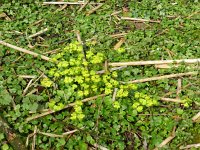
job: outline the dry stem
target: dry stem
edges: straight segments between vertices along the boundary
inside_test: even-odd
[[[86,3],[84,2],[43,2],[44,5],[54,4],[55,5],[63,5],[61,4],[67,5],[65,4],[70,5],[82,5]],[[101,3],[96,3],[92,2],[89,4],[103,4]]]
[[[160,21],[152,20],[145,19],[137,18],[123,17],[120,18],[123,20],[127,20],[141,22],[147,22],[156,23],[160,23]]]
[[[129,84],[130,83],[139,83],[153,81],[165,79],[172,78],[180,77],[184,76],[197,75],[198,72],[186,72],[188,73],[183,73],[173,74],[160,76],[156,77],[152,77],[143,79],[139,79],[131,81],[125,82],[121,82],[125,84],[127,83]]]
[[[200,143],[196,143],[198,144],[193,144],[185,146],[181,146],[180,149],[186,149],[195,148],[199,148],[200,147]]]
[[[88,16],[93,13],[98,9],[104,5],[102,3],[100,4],[99,5],[88,12],[87,15]]]
[[[119,49],[124,42],[125,42],[125,38],[121,38],[114,47],[114,51],[115,50]]]
[[[32,38],[42,34],[47,31],[48,31],[48,28],[46,28],[36,33],[29,36],[28,37],[28,38]]]
[[[198,113],[194,116],[193,115],[192,121],[195,122],[200,118],[200,112]]]
[[[179,99],[166,98],[162,97],[162,98],[159,99],[166,102],[173,102],[178,103],[182,103],[184,102]]]
[[[65,136],[76,132],[80,130],[74,129],[76,130],[74,130],[60,134],[59,136],[59,134],[47,133],[39,131],[37,132],[40,134],[45,135],[51,137],[57,138],[57,137],[61,138],[65,137]]]
[[[146,61],[142,61],[126,62],[119,62],[109,63],[110,66],[131,66],[146,65],[156,65],[167,64],[171,64],[176,63],[174,64],[184,63],[189,64],[196,63],[200,62],[200,58],[196,58],[198,59],[189,59],[173,60],[160,60]]]
[[[11,44],[5,42],[1,40],[0,39],[0,44],[2,44],[3,45],[14,49],[25,53],[28,54],[32,55],[36,57],[41,56],[41,58],[47,61],[51,60],[50,59],[50,58],[43,55],[41,55],[37,53],[24,49]]]

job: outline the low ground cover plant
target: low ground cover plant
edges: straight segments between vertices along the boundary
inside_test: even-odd
[[[129,64],[130,62],[162,60],[200,59],[200,53],[199,41],[200,37],[199,30],[199,1],[152,1],[142,0],[128,1],[124,0],[108,1],[99,0],[86,3],[72,1],[67,5],[54,5],[32,0],[25,2],[3,0],[0,4],[0,107],[0,146],[2,150],[23,149],[119,149],[183,149],[188,146],[197,147],[200,142],[199,109],[200,99],[199,60],[191,64],[183,63],[174,63],[158,65],[140,65],[134,66]],[[40,56],[34,57],[28,51],[22,52],[16,51],[16,47],[9,48],[8,43],[32,51]],[[116,62],[119,66],[111,66]],[[121,65],[128,61],[127,65]]]

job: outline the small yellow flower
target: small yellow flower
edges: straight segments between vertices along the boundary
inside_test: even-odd
[[[54,83],[48,78],[45,78],[41,81],[41,85],[45,87],[52,87],[50,86]]]
[[[120,105],[118,101],[114,101],[113,106],[114,108],[119,109],[120,107]]]
[[[72,113],[70,119],[72,120],[76,120],[77,118],[77,114],[76,113]]]
[[[83,114],[78,114],[77,117],[80,121],[81,120],[86,116]]]
[[[68,84],[66,83],[72,83],[73,82],[73,78],[69,77],[65,77],[64,82],[64,83]]]

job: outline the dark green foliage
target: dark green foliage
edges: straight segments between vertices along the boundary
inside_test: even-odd
[[[80,130],[63,138],[49,137],[38,133],[36,137],[36,149],[87,149],[94,146],[96,143],[109,149],[142,149],[146,141],[148,149],[153,149],[157,146],[165,139],[170,136],[174,127],[176,127],[176,137],[162,149],[177,149],[182,145],[199,143],[200,128],[198,123],[192,123],[191,118],[198,113],[200,104],[200,79],[199,75],[182,78],[182,89],[178,96],[181,100],[185,100],[186,104],[179,104],[159,101],[159,105],[152,107],[143,107],[141,112],[132,108],[132,104],[140,100],[134,97],[135,91],[130,92],[131,96],[124,99],[118,97],[116,100],[120,105],[119,110],[113,107],[112,95],[82,104],[82,111],[85,117],[82,121],[71,121],[70,116],[75,111],[71,108],[54,113],[29,122],[24,121],[33,114],[40,114],[42,110],[48,109],[49,102],[53,99],[59,99],[65,97],[65,92],[70,95],[70,91],[66,89],[60,89],[56,86],[52,88],[45,88],[40,85],[40,79],[35,79],[24,96],[24,91],[31,79],[22,78],[17,75],[33,75],[39,78],[43,73],[47,75],[48,70],[54,66],[51,62],[45,62],[39,58],[35,58],[31,56],[0,45],[0,112],[7,120],[11,126],[26,138],[29,134],[33,133],[36,125],[40,132],[59,134],[76,129]],[[94,53],[103,53],[109,62],[119,62],[130,61],[172,59],[200,58],[200,48],[199,43],[200,39],[199,4],[198,0],[181,0],[177,1],[155,0],[111,0],[107,1],[103,0],[97,0],[94,2],[101,2],[105,4],[95,12],[88,16],[85,14],[92,9],[88,4],[81,12],[78,12],[80,5],[68,5],[64,10],[58,10],[63,6],[53,5],[42,5],[41,1],[25,0],[27,1],[7,0],[0,0],[0,14],[5,13],[11,20],[1,17],[0,20],[0,39],[20,47],[42,54],[57,49],[56,53],[62,52],[65,46],[76,40],[75,30],[79,30],[81,38],[84,44],[89,42],[93,44]],[[178,67],[173,67],[169,69],[158,69],[153,66],[141,66],[129,67],[118,71],[118,81],[126,81],[161,75],[193,71],[199,71],[199,64],[188,65],[182,64]],[[145,83],[137,84],[138,88],[137,91],[145,95],[149,95],[154,99],[158,99],[167,93],[172,92],[167,97],[176,99],[177,79],[166,79]],[[119,39],[109,36],[117,33],[128,33],[125,37],[125,43],[121,46],[126,52],[122,54],[112,49]],[[160,20],[160,23],[143,23],[139,24],[123,20],[117,20],[122,16],[156,20]],[[4,135],[0,133],[0,145],[1,149],[13,149],[8,146]],[[50,29],[38,37],[28,38],[28,36],[46,28]],[[122,11],[116,16],[110,14],[117,11]],[[76,101],[75,97],[72,97],[68,103]],[[52,58],[53,53],[43,54]],[[33,142],[30,137],[29,146]],[[103,68],[102,64],[99,68]]]

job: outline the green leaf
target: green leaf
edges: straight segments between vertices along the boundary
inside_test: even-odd
[[[1,148],[3,150],[8,150],[9,148],[8,144],[4,144]]]

